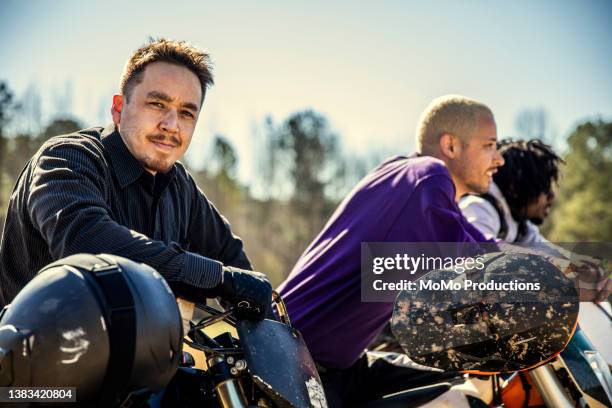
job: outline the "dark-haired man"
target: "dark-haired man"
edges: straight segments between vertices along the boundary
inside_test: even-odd
[[[572,268],[581,273],[580,283],[581,299],[600,301],[606,300],[612,289],[612,280],[608,278],[608,274],[594,259],[575,254],[551,243],[540,233],[538,227],[549,214],[554,199],[553,184],[557,182],[559,175],[559,166],[563,161],[550,146],[537,139],[527,141],[521,140],[505,140],[500,143],[499,150],[505,162],[504,166],[499,168],[494,177],[488,192],[480,194],[470,194],[463,196],[459,202],[459,207],[466,218],[488,239],[495,239],[509,243],[526,244],[534,247],[538,251],[559,258],[571,260]]]
[[[110,253],[148,264],[159,271],[178,294],[191,300],[219,296],[239,305],[244,317],[261,319],[269,307],[271,288],[266,276],[252,271],[240,239],[233,234],[228,223],[198,188],[186,169],[178,162],[189,146],[207,89],[213,82],[209,55],[185,42],[160,39],[150,42],[131,54],[121,78],[119,94],[114,95],[111,108],[113,124],[106,128],[96,127],[49,139],[30,160],[21,174],[11,195],[0,250],[0,305],[8,304],[41,267],[55,260],[77,253]]]
[[[540,234],[537,225],[541,224],[548,215],[554,200],[553,184],[557,182],[559,175],[559,165],[564,162],[549,146],[535,139],[528,141],[519,140],[517,141],[507,140],[500,143],[500,152],[503,156],[506,164],[498,170],[488,192],[480,195],[466,195],[458,203],[465,217],[488,238],[496,238],[509,242],[527,243],[546,242],[545,238]]]

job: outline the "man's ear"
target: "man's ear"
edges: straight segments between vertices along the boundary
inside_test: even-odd
[[[451,159],[455,159],[458,155],[460,147],[458,138],[453,135],[449,133],[445,133],[441,135],[439,141],[439,145],[441,153],[445,156]]]
[[[112,118],[115,125],[119,125],[120,123],[121,118],[121,114],[123,107],[124,95],[114,95],[111,110]]]

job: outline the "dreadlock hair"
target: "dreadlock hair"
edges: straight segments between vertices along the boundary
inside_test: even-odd
[[[494,175],[494,181],[502,192],[511,210],[513,217],[518,220],[525,219],[524,213],[527,206],[539,197],[541,193],[552,194],[552,182],[557,182],[559,174],[559,164],[564,163],[563,159],[554,152],[552,147],[537,139],[527,141],[506,139],[498,144],[499,153],[503,156],[505,163]]]

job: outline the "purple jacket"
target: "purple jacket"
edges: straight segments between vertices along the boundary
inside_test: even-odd
[[[455,202],[455,188],[448,171],[442,161],[428,156],[422,157],[411,156],[390,158],[374,170],[361,181],[340,204],[322,231],[305,251],[286,280],[280,285],[279,290],[285,301],[293,324],[302,333],[314,359],[326,367],[347,368],[353,364],[391,318],[393,303],[364,303],[360,301],[361,242],[482,242],[487,240],[462,215]]]

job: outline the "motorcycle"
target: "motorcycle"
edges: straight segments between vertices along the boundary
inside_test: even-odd
[[[593,346],[577,323],[579,303],[573,286],[553,271],[525,268],[510,272],[505,274],[513,279],[553,281],[545,290],[512,294],[502,291],[430,291],[402,292],[397,298],[391,323],[391,330],[404,352],[416,363],[446,370],[458,370],[471,376],[490,377],[493,398],[490,406],[505,407],[612,407],[612,378],[608,364]],[[476,271],[470,276],[466,274],[459,277],[448,271],[436,271],[424,277],[434,281],[472,279],[482,282],[506,279],[504,275],[490,276]]]
[[[118,388],[137,389],[119,401],[119,406],[184,407],[206,406],[224,408],[247,407],[327,407],[324,390],[314,362],[300,333],[292,326],[283,301],[277,293],[272,296],[279,317],[258,322],[236,320],[231,309],[220,311],[203,304],[195,305],[205,316],[187,324],[183,343],[205,355],[206,367],[197,367],[190,353],[174,353],[181,350],[180,317],[174,296],[161,276],[154,271],[117,257],[83,255],[52,265],[33,279],[0,315],[0,385],[16,387],[48,386],[61,387],[81,385],[76,391],[80,398],[88,395],[86,387],[91,384],[91,396],[124,395],[97,391],[106,377]],[[402,292],[396,301],[391,327],[404,351],[418,364],[458,373],[454,380],[409,390],[369,403],[369,407],[413,407],[430,402],[464,380],[461,371],[492,375],[495,389],[494,405],[531,406],[539,400],[529,392],[529,386],[549,406],[602,406],[610,406],[610,371],[579,330],[573,336],[577,315],[577,304],[562,296],[536,311],[526,314],[495,298],[453,299],[457,292],[438,292],[452,298],[413,302],[415,293]],[[132,339],[136,352],[125,387],[113,380],[122,372],[114,369],[111,376],[99,375],[111,369],[93,370],[92,364],[106,364],[106,357],[113,357],[108,346],[110,338],[115,346],[126,344],[126,325],[121,325],[121,312],[129,309],[136,324]],[[213,336],[207,328],[224,321],[232,329]],[[125,279],[124,293],[131,292],[133,298],[116,298],[118,283],[115,278]],[[111,302],[111,325],[100,315],[104,302]],[[511,388],[528,391],[529,399],[511,395]],[[428,279],[446,279],[447,270],[427,275]],[[503,381],[499,373],[524,372]],[[68,323],[78,329],[66,331],[64,326]],[[76,399],[88,405],[94,401]],[[114,359],[115,367],[123,361]],[[99,288],[116,289],[99,292]],[[125,308],[126,299],[133,304]]]
[[[118,407],[218,407],[222,408],[271,407],[327,407],[324,391],[315,365],[300,333],[292,327],[283,300],[275,293],[272,300],[278,310],[278,317],[257,322],[235,319],[232,306],[226,311],[220,311],[203,304],[194,305],[205,313],[204,317],[181,327],[180,303],[163,277],[152,268],[121,257],[105,254],[78,254],[57,261],[43,268],[0,313],[0,403],[17,401],[23,403],[69,403],[80,406]],[[194,358],[183,350],[183,344],[205,353],[206,367],[196,367]],[[223,332],[213,337],[205,330],[219,321],[229,324],[234,332]]]
[[[582,328],[578,326],[569,343],[559,355],[549,362],[539,367],[528,370],[513,373],[503,379],[498,378],[499,387],[498,391],[499,397],[497,404],[509,408],[540,407],[612,407],[612,379],[608,363],[601,358],[601,354],[593,345]],[[401,348],[390,332],[390,325],[376,343],[376,350],[390,352],[399,352]],[[437,385],[438,390],[443,391],[450,389],[450,383]],[[475,378],[469,374],[462,378],[458,377],[454,384],[458,384],[468,378]],[[496,380],[490,377],[491,388]]]
[[[552,361],[547,364],[524,373],[517,373],[504,382],[501,392],[501,398],[507,408],[540,406],[544,405],[548,407],[588,407],[592,408],[607,407],[612,407],[612,379],[610,368],[589,340],[583,330],[578,327],[566,348]]]
[[[258,322],[234,319],[231,308],[222,312],[203,303],[194,306],[206,315],[196,322],[190,321],[183,342],[193,349],[201,351],[205,355],[206,369],[195,368],[195,359],[188,353],[184,353],[184,357],[174,378],[162,393],[155,395],[150,401],[150,406],[173,407],[209,407],[232,408],[261,407],[327,408],[325,395],[316,367],[300,333],[292,327],[282,298],[274,291],[273,302],[277,306],[279,321],[268,319]],[[206,333],[206,329],[222,321],[235,330],[226,331],[213,338]]]
[[[403,391],[369,403],[367,407],[414,407],[426,404],[470,378],[490,378],[493,397],[492,406],[520,407],[538,406],[610,406],[610,371],[577,324],[578,302],[570,295],[544,300],[538,311],[524,311],[525,298],[511,307],[495,297],[476,301],[465,299],[448,303],[453,307],[440,307],[440,298],[426,305],[406,305],[406,300],[414,300],[415,293],[403,292],[396,300],[391,327],[404,350],[415,363],[457,373],[455,377],[440,383]],[[260,322],[235,321],[230,310],[222,312],[204,305],[195,305],[207,315],[196,322],[190,322],[186,331],[185,344],[204,353],[207,366],[205,370],[194,368],[194,360],[187,357],[163,396],[158,396],[158,406],[276,407],[326,407],[325,394],[315,365],[299,332],[292,327],[282,299],[275,292],[274,301],[278,310],[279,321],[267,320]],[[221,320],[235,328],[235,333],[224,332],[211,339],[204,330]],[[447,272],[441,271],[428,275],[428,279],[448,279]],[[435,316],[430,313],[437,300],[439,313]],[[433,325],[415,324],[421,320],[429,320]],[[451,296],[458,296],[452,292],[445,292]]]

